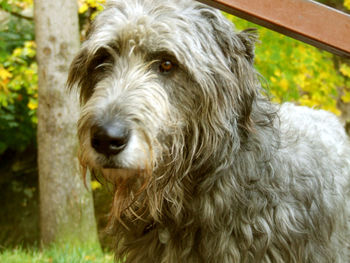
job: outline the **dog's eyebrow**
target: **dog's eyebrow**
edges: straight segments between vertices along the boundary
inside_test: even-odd
[[[113,57],[121,55],[120,54],[120,44],[119,46],[118,41],[112,41],[114,42],[110,42],[105,46],[104,47]]]
[[[146,59],[150,61],[166,59],[168,59],[177,64],[179,64],[179,60],[177,58],[173,53],[166,50],[161,50],[159,51],[152,51],[146,55]]]

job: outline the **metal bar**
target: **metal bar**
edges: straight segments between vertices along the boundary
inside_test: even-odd
[[[310,0],[198,0],[198,1],[222,10],[260,25],[315,46],[340,56],[350,58],[350,15],[344,13],[337,10]]]

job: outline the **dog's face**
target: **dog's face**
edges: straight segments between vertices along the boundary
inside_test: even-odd
[[[208,145],[215,147],[219,138],[211,138],[212,133],[222,135],[227,130],[232,130],[232,124],[238,128],[247,126],[254,92],[250,87],[254,77],[245,72],[245,68],[252,66],[253,54],[253,45],[249,33],[235,33],[230,23],[225,20],[219,12],[196,2],[182,0],[178,1],[144,0],[120,0],[108,2],[106,9],[95,19],[89,36],[71,65],[68,82],[69,87],[77,86],[79,88],[82,107],[78,130],[81,152],[80,158],[82,165],[108,174],[112,170],[117,174],[139,173],[141,171],[152,171],[165,164],[169,165],[178,159],[191,161]]]

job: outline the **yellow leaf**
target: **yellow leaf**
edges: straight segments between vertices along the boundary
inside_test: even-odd
[[[271,76],[270,79],[273,83],[277,82],[277,79],[276,78]]]
[[[283,78],[279,83],[280,86],[283,91],[287,91],[289,86],[289,84],[287,80]]]
[[[274,73],[277,77],[281,77],[281,71],[278,69],[277,68],[274,72]]]
[[[86,12],[88,10],[89,6],[85,3],[81,5],[79,9],[79,13],[81,14]]]
[[[7,79],[12,77],[12,75],[9,71],[2,67],[0,67],[0,79],[3,80],[7,80]]]
[[[96,1],[94,0],[86,0],[88,5],[93,8],[97,7],[96,6]]]
[[[343,64],[339,67],[341,68],[339,69],[342,74],[347,77],[350,77],[350,66],[346,65],[348,64]]]
[[[38,105],[36,101],[30,100],[28,104],[27,103],[27,107],[31,110],[33,110],[37,109]]]
[[[300,104],[305,106],[312,107],[316,106],[315,102],[306,95],[303,95],[299,100]]]
[[[344,6],[348,9],[350,10],[350,0],[344,0]]]
[[[98,181],[94,180],[92,180],[91,183],[91,188],[93,191],[101,187],[101,185]]]
[[[12,54],[13,56],[17,57],[21,56],[22,50],[22,48],[18,48],[14,49],[14,50]]]
[[[98,7],[102,4],[105,3],[105,0],[85,0],[85,1],[88,5],[89,6],[93,8],[97,8]]]
[[[344,103],[349,103],[350,101],[350,92],[345,92],[343,96],[341,98]]]
[[[337,106],[335,105],[327,105],[321,108],[323,108],[323,109],[331,112],[338,116],[342,115],[341,114],[341,111],[335,107]]]
[[[26,41],[25,43],[25,47],[28,48],[36,48],[36,44],[35,41]]]
[[[93,12],[90,18],[92,20],[94,20],[98,14],[100,12]]]
[[[107,1],[105,0],[96,0],[96,3],[100,4],[100,5],[105,3]]]

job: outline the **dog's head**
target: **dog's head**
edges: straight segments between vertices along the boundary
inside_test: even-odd
[[[195,159],[198,159],[197,166],[211,158],[227,136],[236,140],[239,146],[239,139],[250,127],[250,116],[257,85],[256,74],[253,67],[254,34],[250,31],[236,33],[232,24],[225,19],[220,12],[202,4],[188,0],[111,0],[93,23],[88,39],[84,42],[80,51],[71,64],[67,86],[79,88],[82,109],[78,129],[81,151],[80,158],[83,166],[95,170],[101,170],[108,176],[111,171],[117,175],[134,175],[146,171],[151,171],[180,162],[184,168],[174,168],[173,173],[184,172],[190,166],[195,167]]]

